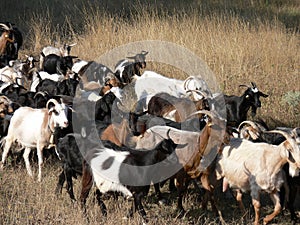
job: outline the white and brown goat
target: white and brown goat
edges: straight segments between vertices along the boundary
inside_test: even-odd
[[[12,147],[16,147],[14,142],[17,142],[19,148],[18,150],[25,148],[23,156],[28,174],[33,178],[33,175],[30,164],[29,159],[29,155],[32,148],[37,148],[38,163],[39,165],[38,180],[41,181],[42,175],[41,170],[43,162],[43,148],[53,145],[52,136],[56,127],[60,127],[63,128],[67,127],[69,123],[66,114],[66,110],[67,106],[63,102],[61,103],[54,99],[51,99],[47,101],[46,108],[36,109],[28,107],[21,107],[16,110],[13,115],[11,119],[9,127],[7,136],[1,141],[3,146],[2,163],[1,168],[3,168],[6,159],[9,151]]]

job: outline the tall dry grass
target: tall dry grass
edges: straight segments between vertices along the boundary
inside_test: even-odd
[[[145,40],[158,40],[171,42],[188,49],[206,62],[215,75],[222,91],[227,94],[239,95],[244,91],[237,86],[241,84],[248,84],[252,81],[257,83],[259,89],[268,94],[268,98],[262,100],[262,108],[258,111],[258,115],[268,122],[271,127],[278,126],[300,126],[300,101],[299,97],[300,81],[299,70],[300,66],[299,41],[299,32],[287,32],[286,28],[276,18],[270,22],[257,22],[253,24],[229,14],[215,14],[207,16],[201,14],[201,10],[193,9],[173,15],[165,14],[156,10],[147,9],[139,4],[130,14],[130,19],[108,14],[97,8],[84,8],[81,12],[85,24],[81,35],[77,35],[76,31],[69,22],[64,25],[68,35],[62,34],[57,30],[51,30],[51,19],[47,16],[42,18],[37,15],[32,19],[32,32],[28,34],[27,45],[31,47],[26,50],[38,54],[41,48],[55,40],[59,45],[65,41],[78,43],[73,49],[73,54],[78,55],[81,59],[90,60],[95,60],[112,49],[125,44]],[[165,75],[183,79],[187,75],[167,65],[153,63],[148,64],[147,70],[153,70]],[[116,63],[122,58],[116,58]]]
[[[222,91],[227,94],[241,94],[243,90],[239,88],[239,84],[248,84],[252,81],[256,82],[259,88],[270,96],[266,99],[262,99],[262,107],[257,114],[268,122],[271,127],[283,125],[292,126],[300,126],[300,86],[300,76],[299,33],[287,29],[280,16],[299,8],[294,1],[276,1],[277,7],[272,3],[268,6],[267,1],[220,1],[186,1],[192,5],[188,6],[179,1],[184,6],[183,10],[171,9],[177,1],[166,10],[166,4],[163,8],[153,7],[140,3],[126,10],[126,14],[122,10],[112,13],[94,5],[86,5],[82,7],[77,7],[77,1],[72,5],[67,1],[62,5],[63,9],[71,8],[61,24],[56,24],[62,16],[43,1],[38,4],[34,1],[34,9],[24,22],[25,38],[24,47],[20,53],[21,58],[25,53],[32,53],[38,55],[42,47],[51,44],[59,45],[65,42],[78,42],[72,51],[82,59],[93,60],[106,53],[112,49],[128,43],[145,40],[158,40],[171,42],[186,48],[201,58],[214,73]],[[72,203],[64,189],[62,196],[56,198],[54,191],[60,169],[59,164],[47,161],[44,170],[44,181],[39,183],[28,178],[23,163],[9,166],[4,170],[0,172],[0,218],[1,224],[88,224],[87,220],[82,218],[79,203]],[[196,199],[197,195],[191,190],[184,201],[185,208],[189,210],[187,216],[181,220],[175,219],[175,197],[170,194],[171,206],[158,206],[152,194],[146,200],[146,211],[153,220],[148,224],[219,224],[211,212],[202,210]],[[88,204],[89,224],[139,224],[140,220],[138,216],[126,221],[122,219],[130,204],[121,199],[116,202],[111,199],[106,201],[109,211],[108,219],[103,219],[98,208],[90,196]],[[224,212],[225,220],[230,224],[249,224],[253,219],[253,212],[250,208],[244,216],[239,212],[233,200],[223,199],[221,208]],[[153,62],[147,64],[147,70],[153,70],[165,75],[182,79],[188,74],[169,65]],[[288,224],[288,215],[280,215],[277,220],[277,224]],[[75,194],[78,199],[80,187],[80,181],[75,181]],[[266,201],[262,212],[271,211],[270,204]],[[11,9],[14,1],[6,1],[4,6]],[[117,1],[106,1],[112,7],[117,7]],[[26,4],[22,2],[15,6],[18,11],[22,5]],[[44,15],[38,12],[44,6]],[[249,10],[243,8],[245,2]],[[23,22],[24,15],[19,18]],[[29,7],[31,1],[26,1]],[[121,58],[115,58],[116,63]],[[266,14],[266,18],[259,15]]]

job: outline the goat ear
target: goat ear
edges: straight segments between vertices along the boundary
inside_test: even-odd
[[[256,83],[255,82],[251,82],[251,84],[253,88],[257,88]]]

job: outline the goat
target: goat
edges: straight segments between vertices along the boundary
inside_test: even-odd
[[[13,67],[9,66],[6,66],[0,69],[0,80],[4,82],[12,84],[17,83],[21,85],[20,81],[22,78],[22,74],[17,70]]]
[[[55,54],[49,54],[51,55],[44,56],[43,62],[41,70],[42,70],[50,74],[58,74],[66,76],[67,74],[68,69],[71,70],[73,65],[73,59],[75,58],[79,58],[76,56],[59,56]]]
[[[265,191],[269,194],[274,204],[274,212],[264,218],[264,225],[271,221],[274,217],[280,213],[281,209],[279,194],[280,188],[284,181],[283,177],[282,168],[285,163],[288,163],[290,167],[289,172],[293,177],[300,166],[300,150],[295,140],[286,132],[276,130],[271,132],[279,133],[287,139],[279,145],[273,145],[266,143],[254,143],[245,139],[237,138],[231,139],[229,144],[224,147],[220,156],[217,161],[217,165],[216,169],[218,178],[224,178],[223,185],[225,181],[224,188],[228,183],[232,188],[236,188],[244,192],[250,191],[255,212],[255,217],[254,224],[257,225],[259,223],[260,213],[260,192]],[[237,200],[241,202],[241,194]]]
[[[282,134],[278,133],[270,133],[266,132],[268,129],[256,122],[250,121],[243,121],[239,126],[239,131],[242,138],[247,139],[254,142],[265,142],[271,144],[278,145],[286,140]],[[283,171],[285,172],[286,178],[286,183],[282,186],[285,188],[281,188],[280,193],[281,204],[284,205],[287,199],[287,206],[290,212],[290,216],[292,221],[296,221],[297,219],[294,207],[294,203],[297,191],[297,187],[300,187],[300,175],[294,177],[290,176],[288,170],[289,172],[289,165],[285,164],[283,167]],[[297,144],[300,145],[300,128],[282,128],[279,127],[274,130],[282,130],[289,133],[292,137],[296,139]]]
[[[88,61],[80,60],[77,62],[75,62],[72,68],[72,71],[77,74],[80,78],[82,83],[83,89],[88,91],[101,89],[104,86],[108,85],[112,87],[122,87],[122,86],[119,80],[108,67],[102,64],[98,63],[94,61]]]
[[[80,199],[82,207],[84,206],[90,190],[94,182],[101,193],[105,193],[111,191],[122,193],[125,197],[133,197],[134,202],[128,216],[133,216],[134,210],[137,210],[141,217],[147,222],[146,213],[142,204],[142,198],[149,192],[150,183],[161,179],[165,179],[163,171],[167,169],[168,164],[172,164],[173,159],[166,159],[175,149],[176,145],[169,139],[164,140],[152,150],[134,150],[127,147],[119,147],[111,143],[109,147],[99,147],[95,149],[90,149],[87,153],[83,167],[82,187],[81,192]],[[107,211],[103,202],[100,198],[102,214],[106,215]],[[159,163],[164,160],[163,164]]]
[[[205,82],[198,78],[193,76],[189,77],[184,80],[180,80],[166,77],[162,75],[156,73],[152,71],[145,71],[141,76],[129,85],[123,88],[125,93],[125,91],[129,92],[128,98],[132,99],[132,95],[136,97],[135,102],[136,106],[135,113],[141,113],[147,110],[147,106],[151,98],[156,94],[163,92],[167,93],[171,95],[179,98],[184,97],[190,97],[194,101],[198,101],[204,97],[202,92],[206,91],[210,92]],[[130,94],[131,92],[135,92],[131,95]],[[192,83],[194,85],[187,85]]]
[[[141,53],[134,55],[136,56],[126,57],[129,59],[133,59],[134,61],[135,62],[130,62],[127,60],[122,60],[118,62],[115,68],[115,72],[114,73],[119,80],[125,85],[132,82],[132,81],[135,77],[136,76],[141,76],[141,69],[147,68],[146,67],[146,63],[145,58],[148,53],[149,52],[143,51]]]
[[[54,132],[54,128],[58,126],[64,128],[68,126],[68,122],[65,111],[66,107],[64,103],[59,103],[54,99],[50,99],[47,103],[46,108],[40,109],[35,109],[28,107],[21,107],[15,111],[11,119],[9,127],[7,136],[2,140],[3,149],[1,169],[3,167],[9,151],[13,144],[16,142],[21,146],[21,149],[25,148],[23,156],[25,161],[27,172],[32,178],[33,176],[29,160],[29,155],[32,148],[37,148],[38,163],[39,165],[38,180],[41,181],[42,177],[41,169],[43,162],[43,148],[53,144],[51,139]]]
[[[192,114],[192,115],[196,115],[199,113],[205,114],[209,116],[210,120],[200,132],[195,132],[179,130],[164,126],[155,126],[149,129],[153,132],[159,134],[165,139],[167,129],[169,130],[168,135],[177,145],[175,152],[180,165],[173,177],[176,179],[176,185],[178,194],[177,205],[177,209],[179,213],[179,217],[183,216],[185,212],[182,203],[183,196],[186,189],[186,183],[191,179],[201,179],[203,187],[207,190],[206,194],[209,198],[211,202],[213,210],[214,211],[219,213],[221,220],[222,216],[216,206],[216,202],[214,201],[213,194],[214,189],[209,178],[212,169],[211,168],[215,162],[215,158],[219,150],[224,144],[229,142],[229,136],[225,124],[225,120],[218,115],[215,111],[201,110]],[[149,140],[145,143],[139,141],[142,146],[149,144]],[[150,141],[154,143],[156,138],[151,137]],[[149,132],[144,134],[144,136],[152,135]],[[142,141],[145,138],[141,138]]]
[[[1,28],[2,33],[0,37],[0,55],[2,55],[6,53],[6,47],[8,42],[11,43],[15,42],[9,37],[10,35],[10,29],[6,24],[2,24],[1,22],[0,26],[0,30]]]
[[[49,79],[45,79],[39,82],[35,89],[36,92],[43,91],[41,92],[46,92],[50,95],[66,95],[74,97],[75,95],[76,89],[79,83],[79,81],[75,79],[71,78],[69,78],[57,82]]]
[[[202,99],[197,101],[193,101],[189,98],[179,98],[171,95],[167,93],[158,93],[151,98],[148,104],[148,113],[153,115],[167,118],[174,121],[181,122],[187,119],[187,115],[188,116],[194,112],[202,109],[209,110],[209,104],[207,100],[206,99]]]
[[[235,127],[236,127],[242,122],[246,120],[247,120],[247,114],[250,108],[251,108],[251,114],[253,118],[256,114],[256,112],[257,108],[261,107],[261,102],[259,98],[262,97],[266,98],[269,96],[259,91],[255,83],[251,82],[252,86],[240,85],[240,86],[244,87],[248,87],[247,88],[243,94],[243,95],[239,96],[229,95],[231,96],[225,95],[224,94],[225,104],[226,104],[227,118],[228,125]]]
[[[2,33],[0,37],[0,52],[1,62],[0,62],[3,66],[8,65],[9,60],[14,60],[18,58],[18,52],[23,43],[23,37],[21,31],[13,24],[9,22],[5,22],[7,23],[0,23],[0,29]]]
[[[14,110],[13,109],[11,100],[5,96],[0,96],[0,137],[2,137],[6,135],[7,134],[7,130],[9,125],[11,115],[12,115]]]
[[[72,43],[74,44],[64,44],[60,47],[59,48],[51,46],[47,46],[42,49],[40,56],[40,67],[41,69],[43,64],[44,58],[44,57],[48,55],[53,54],[64,57],[65,56],[70,56],[70,54],[72,47],[76,45],[76,43]]]

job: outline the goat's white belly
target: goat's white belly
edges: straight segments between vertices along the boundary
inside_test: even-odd
[[[120,169],[122,163],[129,153],[124,152],[115,152],[114,150],[106,149],[104,151],[100,152],[97,157],[93,158],[90,163],[92,171],[94,181],[100,192],[105,193],[109,191],[114,191],[123,193],[125,197],[126,196],[131,197],[132,193],[129,191],[125,185],[121,184],[119,177]]]

